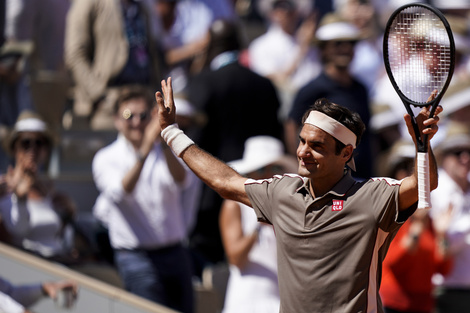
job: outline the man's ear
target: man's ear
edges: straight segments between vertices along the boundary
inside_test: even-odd
[[[342,151],[342,155],[346,160],[346,161],[350,159],[353,155],[354,151],[354,149],[352,145],[349,144],[345,146]]]

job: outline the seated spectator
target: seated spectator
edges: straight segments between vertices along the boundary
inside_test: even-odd
[[[0,276],[0,311],[3,313],[31,313],[27,308],[41,300],[42,298],[47,297],[54,300],[59,305],[65,308],[71,308],[73,305],[78,295],[78,287],[74,281],[49,281],[40,283],[30,284],[15,285]],[[62,295],[66,295],[64,300]]]
[[[52,183],[45,175],[44,171],[47,167],[49,156],[54,143],[54,140],[45,122],[35,113],[25,110],[19,117],[10,135],[7,148],[14,158],[14,166],[9,167],[6,174],[0,180],[2,193],[0,197],[0,213],[6,229],[10,235],[12,244],[33,253],[46,258],[64,263],[77,262],[77,257],[66,238],[73,232],[71,226],[75,213],[75,208],[71,198],[54,190]]]

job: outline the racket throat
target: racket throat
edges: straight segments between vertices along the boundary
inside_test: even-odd
[[[418,153],[419,152],[427,152],[428,145],[427,144],[427,135],[423,135],[420,131],[418,125],[416,121],[416,119],[412,114],[412,124],[413,130],[415,134],[416,144]]]

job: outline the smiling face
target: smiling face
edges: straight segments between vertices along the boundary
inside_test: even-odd
[[[150,120],[150,109],[145,99],[141,97],[137,98],[133,98],[123,102],[119,107],[115,120],[115,126],[118,131],[123,134],[126,139],[131,142],[132,145],[137,148],[141,145],[143,138],[144,132]]]
[[[321,189],[331,189],[339,180],[343,176],[345,164],[349,159],[353,151],[352,145],[345,146],[338,154],[336,150],[336,140],[330,135],[318,127],[308,124],[304,124],[299,136],[300,140],[297,150],[297,156],[299,163],[298,173],[302,176],[306,177],[312,180],[312,188],[317,191],[317,185],[322,185]]]
[[[323,47],[322,52],[323,57],[326,64],[334,65],[335,67],[342,68],[348,68],[354,57],[355,41],[353,40],[341,40],[335,41],[331,41],[325,42]]]

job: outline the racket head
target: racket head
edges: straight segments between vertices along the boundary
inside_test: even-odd
[[[421,3],[413,3],[402,6],[393,12],[388,21],[384,33],[383,54],[386,71],[394,88],[404,103],[418,107],[424,107],[430,105],[436,107],[446,90],[452,78],[455,62],[455,43],[449,23],[440,11],[429,5]],[[439,91],[433,101],[427,102],[428,98],[434,90]]]

